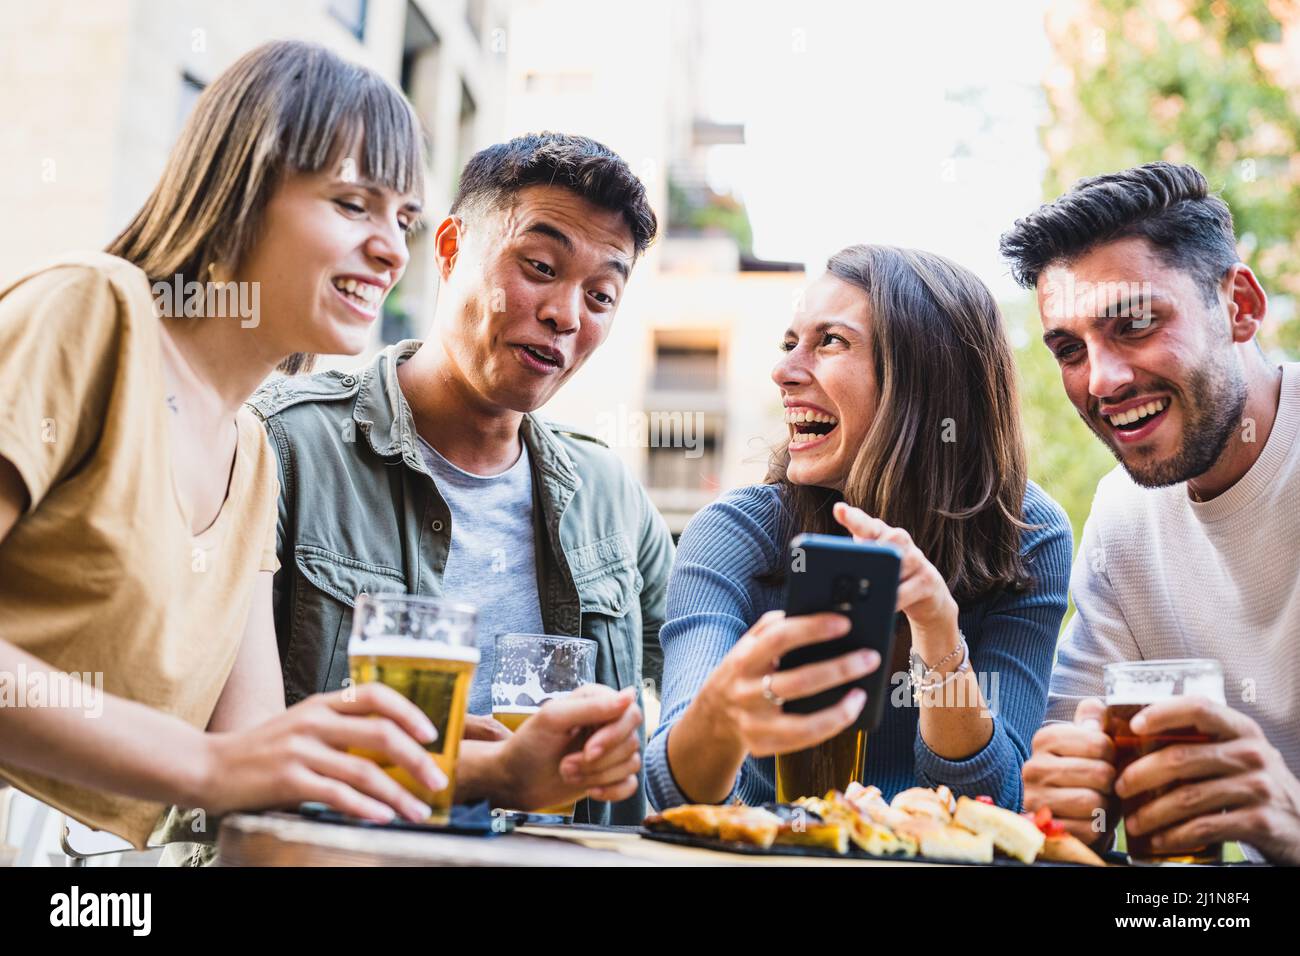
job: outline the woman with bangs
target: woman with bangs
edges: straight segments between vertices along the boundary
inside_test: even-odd
[[[1020,769],[1044,715],[1057,635],[1064,614],[1072,546],[1066,514],[1028,479],[1017,398],[1016,369],[996,302],[976,275],[932,253],[881,246],[853,246],[830,258],[827,272],[811,285],[781,344],[783,355],[771,374],[781,396],[790,436],[773,457],[765,483],[733,491],[696,514],[682,535],[668,590],[661,721],[646,751],[647,790],[654,806],[739,801],[755,806],[775,799],[773,755],[804,751],[850,729],[867,701],[860,688],[846,692],[831,706],[807,716],[784,712],[784,702],[834,689],[885,666],[890,674],[882,724],[868,736],[864,782],[879,787],[887,799],[912,786],[942,786],[1019,810],[1022,798]],[[831,613],[785,619],[780,609],[791,537],[801,532],[831,533],[894,546],[902,556],[898,595],[899,627],[892,662],[869,650],[780,672],[776,663],[790,649],[843,636],[848,618]]]
[[[276,369],[299,371],[317,354],[361,352],[386,294],[407,266],[406,236],[419,214],[425,156],[418,121],[402,94],[377,75],[315,45],[279,41],[247,53],[202,93],[152,195],[106,252],[66,256],[0,288],[0,677],[17,675],[21,691],[75,687],[76,693],[0,708],[0,778],[92,827],[108,830],[143,848],[166,804],[204,808],[207,814],[315,800],[371,820],[423,819],[429,810],[372,763],[346,753],[349,747],[381,752],[435,790],[446,782],[422,747],[434,731],[420,710],[390,689],[373,684],[312,698],[286,711],[272,616],[278,490],[275,458],[260,424],[242,402]]]

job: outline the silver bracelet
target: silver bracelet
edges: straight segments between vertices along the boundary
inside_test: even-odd
[[[956,678],[970,670],[969,648],[963,633],[958,631],[959,642],[958,647],[944,657],[931,668],[913,650],[910,654],[910,663],[909,676],[912,687],[914,704],[920,707],[922,692],[939,690]],[[953,672],[941,676],[937,675],[937,670],[959,653],[963,656],[961,661]]]

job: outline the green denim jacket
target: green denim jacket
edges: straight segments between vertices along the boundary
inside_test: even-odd
[[[395,369],[421,346],[411,339],[386,349],[360,373],[333,371],[278,380],[263,387],[248,403],[264,421],[279,462],[278,553],[281,565],[274,582],[275,623],[289,706],[311,694],[338,689],[348,674],[347,650],[354,601],[361,592],[400,591],[438,597],[453,530],[449,510],[420,454],[413,415],[399,387]],[[520,434],[528,449],[533,476],[538,591],[546,633],[584,636],[597,642],[596,681],[615,688],[640,687],[643,677],[659,682],[663,660],[658,635],[665,616],[665,593],[674,548],[668,528],[643,489],[611,451],[595,438],[528,415],[523,418]],[[621,824],[638,824],[645,812],[644,786],[633,797],[614,805],[585,801],[574,820]],[[448,595],[474,603],[473,595]]]

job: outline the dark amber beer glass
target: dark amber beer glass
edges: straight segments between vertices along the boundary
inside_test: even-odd
[[[1130,727],[1131,718],[1149,704],[1177,696],[1204,696],[1221,703],[1225,700],[1222,669],[1215,660],[1158,660],[1114,663],[1106,666],[1104,672],[1106,699],[1104,730],[1114,743],[1116,776],[1137,759],[1173,744],[1209,743],[1213,738],[1194,727],[1169,728],[1155,734],[1135,734]],[[1137,865],[1208,864],[1221,862],[1222,842],[1175,853],[1158,853],[1151,846],[1151,833],[1126,836],[1129,861]],[[1127,818],[1146,804],[1181,785],[1173,783],[1124,798],[1121,802],[1123,816]]]
[[[808,749],[776,756],[776,801],[788,803],[805,796],[822,796],[830,789],[844,791],[850,782],[864,783],[867,731],[850,727],[831,739]]]
[[[444,825],[449,822],[456,777],[456,762],[464,727],[470,686],[480,657],[476,644],[475,607],[405,594],[363,594],[357,601],[349,647],[350,674],[353,684],[376,682],[386,684],[416,704],[433,723],[438,737],[424,747],[449,780],[446,789],[432,792],[414,779],[405,769],[386,763],[383,755],[362,750],[349,751],[375,761],[390,776],[432,808],[427,822]]]

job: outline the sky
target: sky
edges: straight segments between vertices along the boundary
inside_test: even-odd
[[[820,264],[835,250],[858,241],[914,246],[945,255],[977,272],[1000,299],[1018,293],[997,253],[998,235],[1042,200],[1041,183],[1046,164],[1037,131],[1048,115],[1040,83],[1052,60],[1043,25],[1045,0],[1012,0],[994,5],[935,0],[909,3],[751,0],[705,0],[701,6],[703,44],[698,97],[702,114],[716,120],[745,123],[746,146],[714,148],[707,171],[713,187],[735,192],[747,205],[759,257]]]

